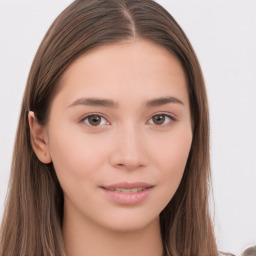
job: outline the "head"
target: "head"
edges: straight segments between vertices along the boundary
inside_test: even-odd
[[[34,254],[48,253],[65,255],[61,232],[63,213],[64,194],[62,188],[66,184],[59,171],[62,166],[58,165],[58,157],[52,149],[40,150],[40,139],[43,146],[47,144],[47,139],[51,140],[54,122],[52,117],[56,114],[56,106],[65,92],[67,96],[72,88],[67,82],[83,64],[85,72],[88,67],[85,83],[92,78],[88,77],[91,71],[96,71],[100,56],[104,56],[108,62],[122,55],[122,65],[118,75],[130,65],[124,62],[134,53],[136,63],[142,55],[142,65],[148,55],[148,63],[159,55],[163,56],[159,61],[159,66],[169,65],[174,73],[179,73],[178,83],[182,89],[182,103],[187,106],[187,121],[183,136],[177,133],[180,139],[184,139],[184,153],[179,174],[173,189],[165,198],[159,215],[163,244],[166,251],[173,255],[213,255],[217,254],[208,208],[209,160],[209,128],[207,98],[201,69],[193,49],[183,31],[169,13],[153,1],[125,0],[95,0],[91,1],[75,1],[59,15],[46,34],[39,48],[32,65],[23,99],[14,152],[8,206],[6,210],[1,233],[6,235],[1,241],[10,239],[9,245],[15,244],[17,248],[0,247],[0,252],[10,250]],[[149,154],[141,153],[140,145],[151,148],[146,137],[129,133],[129,138],[137,138],[134,143],[128,142],[127,136],[120,132],[118,141],[132,145],[130,150],[120,155],[121,145],[102,139],[109,146],[104,148],[104,152],[111,151],[112,163],[120,168],[141,169],[147,165],[150,154],[157,155],[157,150],[153,151],[148,150]],[[125,103],[124,93],[130,92],[120,89],[115,82],[109,85],[109,91],[100,95],[117,100],[121,110],[133,116],[138,112],[144,117],[139,107],[142,99],[153,98],[154,92],[159,96],[168,95],[168,86],[161,81],[158,89],[155,83],[144,88],[137,87],[144,83],[135,84],[140,76],[135,76],[128,84],[134,92],[134,112]],[[35,143],[31,128],[32,119],[38,124],[39,143]],[[18,224],[18,229],[15,236],[10,235]],[[162,153],[171,158],[168,150],[164,149]],[[43,129],[48,136],[39,138]],[[132,68],[127,74],[127,78],[131,77]],[[125,159],[124,154],[130,154],[131,158]],[[103,79],[96,82],[101,82],[108,76],[103,73]],[[103,90],[107,89],[107,83],[103,83]],[[106,67],[106,71],[111,71],[111,67]],[[96,63],[94,70],[91,63]],[[104,66],[99,71],[104,73]],[[19,212],[18,218],[13,216]],[[152,70],[157,70],[157,64]],[[165,140],[166,134],[161,136]],[[145,64],[144,70],[148,70]],[[174,86],[170,91],[175,90]],[[40,232],[36,232],[39,227]]]

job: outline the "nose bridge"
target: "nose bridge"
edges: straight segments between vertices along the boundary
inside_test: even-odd
[[[139,126],[137,126],[130,122],[126,122],[125,124],[121,125],[116,133],[115,139],[114,148],[111,155],[111,164],[115,166],[121,167],[121,166],[127,169],[133,169],[137,168],[141,166],[146,166],[148,162],[148,156],[146,150],[145,140],[144,136],[143,131]]]

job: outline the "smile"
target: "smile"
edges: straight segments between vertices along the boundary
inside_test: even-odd
[[[124,193],[134,193],[142,191],[146,189],[147,188],[134,188],[130,189],[126,188],[105,188],[108,190],[112,191],[116,191]]]
[[[121,183],[114,184],[107,186],[101,187],[101,188],[104,192],[104,193],[107,197],[107,199],[115,203],[122,205],[135,205],[141,203],[147,199],[150,195],[154,187],[150,184],[142,182],[138,182],[132,183],[123,182]]]

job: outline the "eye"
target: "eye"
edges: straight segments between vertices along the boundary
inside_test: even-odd
[[[100,115],[96,114],[92,114],[87,116],[82,119],[83,122],[90,126],[99,126],[108,125],[109,123],[105,118]]]
[[[164,114],[156,114],[158,115],[154,115],[149,121],[150,124],[152,124],[160,126],[166,125],[170,123],[171,121],[175,121],[176,119],[172,116]]]

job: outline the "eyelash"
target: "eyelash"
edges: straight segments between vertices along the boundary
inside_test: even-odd
[[[96,114],[92,114],[86,115],[86,116],[82,118],[80,122],[82,122],[86,124],[87,126],[92,127],[100,127],[104,125],[109,125],[110,123],[105,117],[100,114],[94,113]],[[160,113],[152,116],[147,122],[148,122],[154,118],[154,117],[158,117],[163,116],[165,119],[164,118],[164,123],[159,125],[152,122],[150,125],[156,125],[158,127],[164,127],[170,125],[170,122],[177,121],[177,120],[173,115],[169,115],[164,113]],[[105,121],[105,123],[101,125],[93,125],[89,123],[88,118],[90,118],[91,117],[98,117],[102,120],[103,118]],[[167,117],[169,120],[167,124],[166,121]],[[87,122],[85,121],[86,119],[87,121]]]

